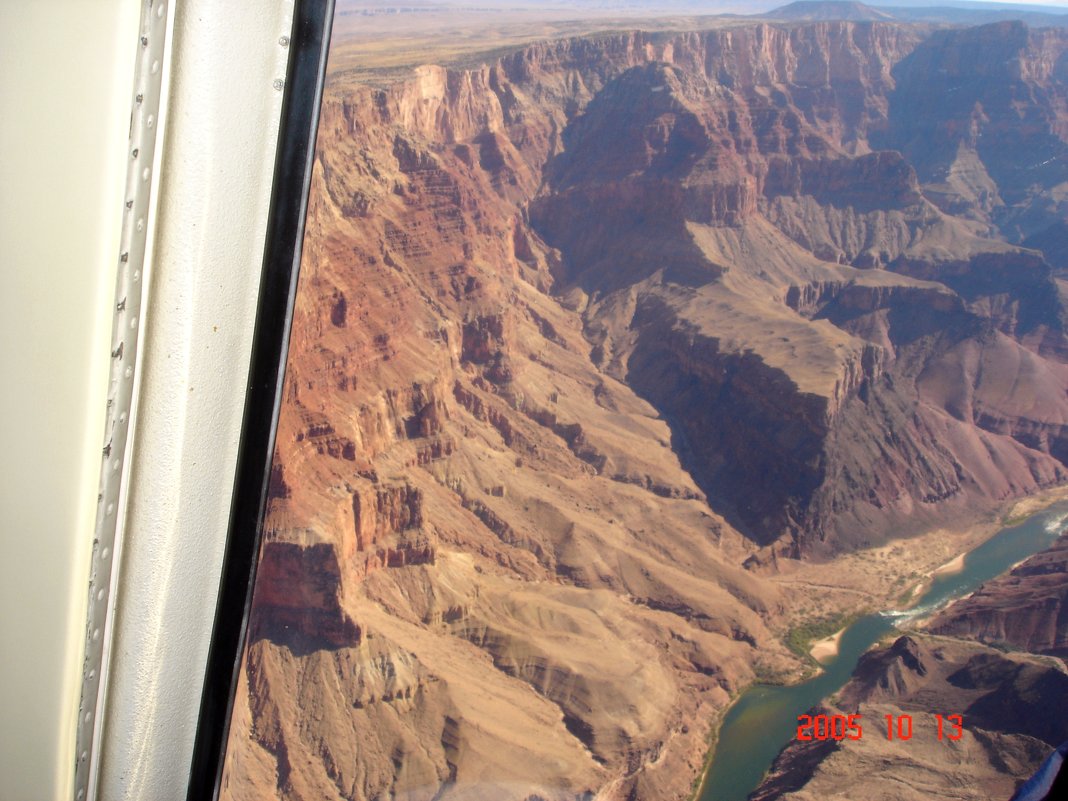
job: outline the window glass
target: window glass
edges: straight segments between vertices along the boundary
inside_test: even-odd
[[[715,8],[668,1],[657,4],[338,4],[320,119],[300,275],[252,610],[231,721],[222,789],[223,799],[592,799],[777,798],[790,791],[892,798],[903,787],[974,787],[976,797],[1008,796],[1067,735],[1064,674],[1047,657],[1064,656],[1068,631],[1043,599],[1068,593],[1058,489],[1068,477],[1068,347],[1063,299],[1068,35],[1053,11],[1032,10],[1025,24],[1003,10],[895,8],[829,3]]]

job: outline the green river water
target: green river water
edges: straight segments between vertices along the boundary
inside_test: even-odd
[[[976,589],[980,584],[1009,570],[1013,565],[1052,544],[1068,517],[1068,502],[1061,502],[1017,524],[1007,527],[966,555],[963,570],[956,574],[938,576],[916,604],[907,610],[875,613],[860,618],[845,630],[839,644],[838,655],[823,665],[823,672],[808,681],[792,686],[754,685],[742,694],[730,708],[723,722],[707,777],[698,797],[699,801],[743,801],[758,786],[777,755],[796,734],[798,716],[838,690],[847,682],[860,656],[870,647],[899,624],[923,616]]]

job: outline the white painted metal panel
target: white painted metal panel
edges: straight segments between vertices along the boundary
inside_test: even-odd
[[[0,322],[0,645],[0,796],[8,801],[69,800],[72,796],[75,721],[80,685],[88,572],[101,459],[116,263],[118,257],[133,71],[141,4],[135,0],[58,0],[48,3],[0,3],[0,29],[5,33],[0,55],[0,224],[4,309]]]

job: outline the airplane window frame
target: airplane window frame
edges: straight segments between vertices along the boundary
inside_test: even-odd
[[[218,797],[231,714],[246,637],[262,533],[301,257],[307,209],[335,0],[296,0],[286,78],[259,296],[224,560],[202,694],[187,793],[189,801]]]

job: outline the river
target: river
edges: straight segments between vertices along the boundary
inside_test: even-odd
[[[812,679],[793,686],[754,685],[744,692],[730,708],[721,726],[714,755],[698,801],[743,801],[758,786],[777,755],[796,734],[797,717],[841,688],[848,680],[861,655],[883,636],[901,624],[926,615],[973,591],[981,584],[1009,570],[1013,565],[1050,546],[1068,518],[1068,502],[1060,502],[1016,525],[1006,527],[965,556],[963,569],[959,573],[938,575],[916,604],[907,610],[876,613],[861,617],[846,629],[841,638],[837,656],[823,664],[823,671]]]

